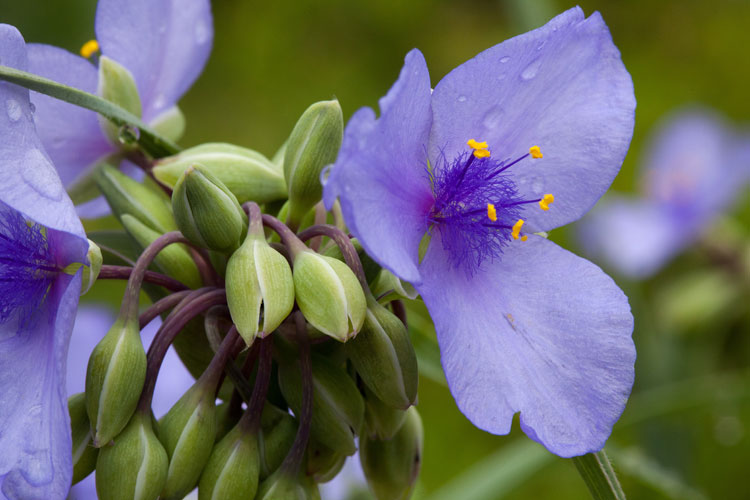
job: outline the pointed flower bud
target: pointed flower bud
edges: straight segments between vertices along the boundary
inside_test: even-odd
[[[346,454],[331,449],[324,445],[313,441],[308,444],[307,450],[306,463],[306,475],[311,477],[317,483],[324,483],[333,479],[341,470],[347,458]]]
[[[231,256],[227,264],[226,275],[227,302],[233,322],[249,347],[260,330],[262,338],[274,331],[290,313],[294,304],[294,286],[292,273],[287,259],[268,244],[265,238],[259,210],[256,205],[255,211],[251,212],[253,219],[249,232],[243,244]],[[261,305],[263,313],[262,323],[260,319]]]
[[[214,387],[199,380],[187,391],[159,422],[158,436],[166,451],[169,458],[169,465],[166,481],[159,497],[164,500],[184,498],[197,484],[201,473],[208,460],[214,444],[217,428]]]
[[[313,479],[302,474],[297,477],[291,475],[286,471],[279,469],[260,484],[255,500],[321,500],[319,488]]]
[[[418,372],[416,356],[407,331],[402,322],[392,313],[370,296],[368,300],[368,308],[365,321],[360,333],[346,344],[346,351],[356,370],[364,382],[381,401],[394,408],[406,409],[414,403],[417,394]]]
[[[152,171],[155,177],[164,184],[173,188],[185,170],[195,164],[200,164],[201,168],[215,175],[235,196],[240,204],[250,201],[263,203],[287,198],[287,189],[282,170],[259,152],[225,143],[207,143],[183,151],[175,156],[159,160]]]
[[[381,440],[390,440],[401,427],[407,416],[407,411],[395,408],[381,401],[374,393],[364,386],[365,414],[365,420],[366,432],[371,438]]]
[[[155,256],[154,263],[168,275],[180,281],[191,288],[199,288],[202,283],[200,273],[186,246],[182,244],[173,244],[166,247]],[[120,219],[123,226],[127,232],[137,243],[142,249],[146,248],[158,238],[161,234],[142,223],[134,217],[128,214],[123,214]]]
[[[146,372],[146,356],[141,340],[137,318],[124,320],[119,316],[114,325],[94,349],[89,359],[86,378],[86,407],[94,434],[94,446],[100,447],[105,445],[121,432],[133,415],[144,384]]]
[[[82,265],[83,267],[80,296],[88,292],[96,280],[102,267],[103,261],[102,254],[99,246],[90,239],[88,239],[88,249],[86,263]],[[69,274],[74,274],[81,265],[80,263],[75,263],[64,270]]]
[[[129,177],[110,165],[103,165],[95,176],[97,185],[115,214],[121,220],[122,214],[129,214],[153,230],[163,234],[177,229],[172,213],[169,199],[162,193],[157,192]]]
[[[245,233],[247,225],[247,218],[236,198],[217,177],[200,166],[194,165],[187,168],[176,184],[172,196],[172,205],[178,228],[187,238],[198,246],[222,252],[231,252],[239,246]]]
[[[404,500],[410,498],[420,470],[423,442],[423,431],[421,419],[415,408],[411,407],[407,412],[407,417],[403,425],[392,439],[382,441],[365,436],[360,437],[360,459],[368,484],[378,500]]]
[[[312,438],[332,449],[348,456],[356,451],[354,439],[364,424],[364,401],[354,382],[345,370],[323,356],[312,354],[312,373],[314,388],[313,409],[310,433]],[[297,416],[300,412],[302,401],[302,381],[296,358],[286,353],[286,359],[279,365],[279,383],[283,396]]]
[[[184,133],[186,125],[186,120],[184,114],[177,105],[172,107],[161,113],[151,120],[149,123],[151,127],[155,132],[164,137],[173,141],[178,141]]]
[[[215,499],[230,500],[242,500],[254,498],[258,487],[260,464],[257,433],[249,431],[238,424],[222,439],[214,446],[207,464],[200,478],[198,494],[199,500],[211,500]]]
[[[115,61],[105,56],[100,56],[99,63],[98,94],[103,98],[113,103],[140,118],[142,113],[141,103],[136,84],[130,71]],[[101,115],[97,115],[104,133],[112,143],[117,144],[121,140],[119,127]]]
[[[340,105],[337,100],[319,102],[310,106],[301,116],[289,137],[284,155],[284,174],[287,184],[290,207],[287,221],[293,229],[297,228],[302,218],[322,197],[322,186],[320,182],[320,174],[325,166],[335,161],[343,138],[343,117]]]
[[[93,446],[90,422],[86,410],[85,393],[78,393],[68,399],[68,409],[71,422],[73,475],[72,484],[76,484],[90,474],[95,470],[98,453],[98,449]]]
[[[96,467],[96,483],[97,493],[100,500],[155,500],[161,492],[167,477],[168,461],[166,452],[153,431],[151,415],[139,412],[135,414],[121,434],[116,439],[114,444],[103,447],[100,451]]]
[[[372,285],[373,296],[381,298],[381,303],[386,299],[416,299],[418,293],[414,287],[409,283],[402,280],[386,269],[381,269]]]
[[[293,275],[296,300],[300,309],[309,323],[322,332],[342,342],[346,341],[359,331],[365,319],[366,301],[361,285],[352,271],[346,264],[334,258],[323,256],[311,251],[301,251],[294,256]]]
[[[261,464],[260,479],[264,480],[282,464],[294,441],[297,431],[297,424],[295,418],[288,413],[267,402],[263,409],[261,421],[262,438],[259,443]]]

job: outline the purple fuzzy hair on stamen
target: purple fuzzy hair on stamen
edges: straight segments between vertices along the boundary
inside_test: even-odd
[[[507,162],[490,158],[475,158],[471,152],[463,153],[450,163],[442,151],[430,175],[436,202],[429,216],[429,221],[440,233],[443,246],[450,256],[453,267],[464,267],[470,276],[488,259],[492,260],[502,254],[503,248],[511,239],[511,229],[519,218],[524,201],[519,196],[515,184],[508,174],[502,173]],[[490,220],[487,213],[487,204],[494,204],[497,214],[497,221]]]
[[[28,326],[35,316],[34,313],[44,301],[57,273],[59,273],[44,233],[44,228],[32,221],[28,221],[19,213],[0,204],[0,323],[4,323],[15,317],[20,327]]]

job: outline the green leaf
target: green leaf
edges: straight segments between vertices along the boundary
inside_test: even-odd
[[[146,152],[155,158],[159,158],[173,155],[180,151],[179,147],[171,141],[161,136],[150,128],[137,117],[118,106],[100,97],[53,81],[30,73],[5,66],[0,66],[0,79],[22,86],[29,89],[96,112],[105,117],[119,127],[129,126],[139,129],[138,145]]]
[[[588,454],[578,457],[573,457],[572,460],[581,476],[586,484],[592,496],[596,500],[625,500],[626,498],[610,462],[603,450],[598,452]]]

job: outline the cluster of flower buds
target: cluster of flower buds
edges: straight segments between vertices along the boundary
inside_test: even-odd
[[[95,180],[125,231],[89,235],[104,251],[99,278],[128,278],[118,319],[90,356],[85,392],[68,400],[73,433],[74,483],[96,470],[97,493],[101,499],[180,499],[197,487],[199,499],[319,499],[318,484],[333,479],[357,449],[368,482],[378,500],[408,498],[416,482],[422,450],[422,425],[415,407],[418,377],[416,356],[408,334],[402,298],[415,298],[415,290],[367,258],[358,242],[348,235],[337,206],[327,213],[322,204],[321,171],[335,160],[343,135],[343,116],[337,100],[315,103],[303,113],[282,150],[271,161],[257,152],[227,144],[204,144],[158,160],[140,158],[149,175],[140,183],[108,165],[98,170]],[[161,361],[171,345],[197,381],[158,422],[150,409]],[[159,315],[163,324],[146,353],[139,330]],[[108,81],[119,82],[127,98],[129,83],[117,66],[106,61],[101,67]],[[140,292],[147,293],[154,304],[139,312]],[[126,103],[136,112],[141,103],[132,99]]]

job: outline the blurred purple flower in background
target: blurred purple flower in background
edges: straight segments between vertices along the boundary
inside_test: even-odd
[[[88,245],[82,225],[35,131],[28,90],[0,81],[0,138],[0,170],[2,177],[0,190],[0,360],[0,497],[12,499],[46,498],[64,499],[70,486],[72,472],[70,427],[65,386],[66,356],[81,287],[81,271],[71,271],[86,261]],[[14,27],[0,24],[0,62],[23,71],[28,67],[24,40]]]
[[[100,0],[97,7],[95,30],[101,53],[122,65],[131,73],[136,83],[141,100],[143,121],[152,124],[175,110],[176,103],[199,76],[210,54],[213,37],[213,26],[209,0]],[[69,189],[82,179],[97,162],[106,156],[118,152],[121,145],[111,143],[102,130],[96,113],[32,91],[32,101],[36,107],[35,122],[44,146],[57,168],[64,185]],[[29,71],[90,93],[98,93],[98,68],[88,60],[57,47],[38,44],[29,44]],[[86,216],[100,216],[110,211],[101,198],[80,213]]]
[[[632,278],[645,278],[656,272],[674,256],[697,240],[716,217],[729,208],[750,178],[750,136],[743,137],[728,126],[722,117],[708,110],[692,109],[676,113],[665,119],[654,135],[643,162],[640,174],[640,197],[628,198],[618,195],[609,195],[579,224],[579,236],[585,251],[590,257],[599,259],[617,272]]]
[[[523,431],[554,453],[568,457],[601,449],[623,410],[633,383],[635,351],[632,339],[633,320],[626,296],[601,269],[535,234],[572,222],[589,210],[609,186],[619,170],[632,136],[635,102],[632,83],[607,28],[598,12],[587,19],[578,7],[557,16],[545,26],[492,47],[452,71],[432,89],[423,55],[417,49],[409,53],[397,82],[380,102],[381,118],[368,108],[360,109],[349,121],[339,156],[326,181],[324,198],[328,207],[339,197],[347,225],[372,257],[402,279],[412,282],[420,293],[435,324],[443,366],[452,393],[461,411],[478,427],[497,434],[507,434],[517,411]],[[426,234],[431,240],[422,260],[419,256]]]

